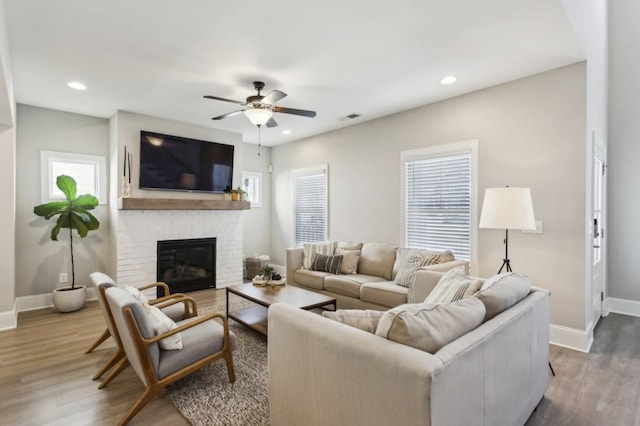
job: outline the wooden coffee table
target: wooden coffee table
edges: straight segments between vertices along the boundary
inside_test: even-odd
[[[336,309],[336,299],[331,297],[289,285],[271,286],[268,285],[260,286],[250,283],[226,287],[226,313],[227,317],[236,321],[266,336],[267,336],[268,308],[272,303],[284,303],[305,310],[331,305]],[[255,303],[259,305],[254,307],[229,312],[229,294],[231,293]]]

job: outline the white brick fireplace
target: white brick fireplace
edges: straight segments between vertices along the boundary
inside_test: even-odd
[[[117,215],[117,283],[138,286],[156,281],[156,265],[157,241],[166,240],[201,238],[216,238],[217,251],[216,272],[216,288],[242,283],[242,210],[118,210]]]

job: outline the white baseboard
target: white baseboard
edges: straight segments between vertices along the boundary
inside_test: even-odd
[[[4,330],[13,329],[17,328],[17,315],[16,304],[14,301],[14,306],[12,310],[0,312],[0,330]]]
[[[27,311],[47,308],[53,306],[52,297],[51,292],[46,294],[41,294],[28,296],[24,296],[16,298],[16,312],[23,312]],[[95,290],[92,286],[91,288],[87,288],[87,300],[97,300]]]
[[[593,325],[590,323],[586,331],[552,324],[550,324],[550,334],[549,339],[551,344],[583,352],[588,353],[593,342]]]
[[[605,316],[611,313],[615,313],[633,316],[640,317],[640,301],[608,297],[605,299],[604,314]]]

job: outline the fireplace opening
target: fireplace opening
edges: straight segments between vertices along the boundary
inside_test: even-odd
[[[157,242],[157,281],[167,282],[171,294],[188,292],[216,287],[216,238],[202,238],[198,239],[166,240]],[[157,294],[158,298],[164,296],[164,290],[158,286]]]

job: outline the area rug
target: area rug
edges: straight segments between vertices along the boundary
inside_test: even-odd
[[[230,384],[225,361],[221,359],[165,388],[165,394],[187,420],[193,425],[269,425],[267,350],[266,338],[230,320],[230,330],[237,336],[237,348],[233,353],[236,378],[236,383]],[[225,313],[225,304],[216,306],[201,313],[216,312]],[[237,309],[251,303],[245,302],[232,302],[231,309]]]

